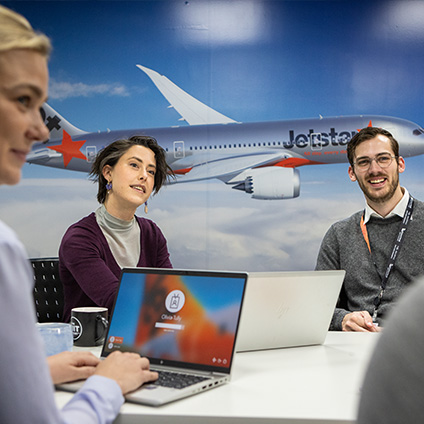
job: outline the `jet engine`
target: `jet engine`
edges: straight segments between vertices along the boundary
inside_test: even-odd
[[[239,183],[231,188],[245,191],[247,193],[252,194],[251,198],[258,199],[286,199],[298,197],[300,192],[300,181],[298,169],[293,168],[270,167],[262,168],[251,169],[243,173],[245,177],[244,181]]]

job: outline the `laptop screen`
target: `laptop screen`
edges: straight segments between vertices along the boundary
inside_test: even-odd
[[[224,372],[230,371],[247,276],[246,273],[211,271],[193,271],[169,269],[126,268],[122,271],[120,285],[111,317],[108,332],[103,348],[102,356],[106,356],[115,350],[136,352],[149,358],[152,364],[177,366],[182,365],[187,368]]]

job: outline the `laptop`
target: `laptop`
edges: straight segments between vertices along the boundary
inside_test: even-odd
[[[239,352],[322,344],[325,340],[346,272],[342,270],[332,271],[271,272],[249,272],[249,281],[246,292],[236,349]]]
[[[150,369],[160,373],[160,385],[156,382],[146,384],[137,390],[125,396],[128,401],[147,405],[158,406],[217,387],[229,381],[248,273],[237,272],[142,268],[124,268],[121,273],[119,289],[109,321],[109,327],[102,349],[101,358],[105,358],[115,350],[135,352],[150,359]],[[81,387],[82,382],[58,385],[59,389],[75,391]]]

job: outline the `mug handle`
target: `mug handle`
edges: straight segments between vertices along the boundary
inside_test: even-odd
[[[97,324],[100,324],[100,331],[99,329],[99,325],[97,325],[96,340],[96,342],[103,338],[105,336],[108,326],[109,323],[107,319],[100,315],[97,315],[96,318]]]

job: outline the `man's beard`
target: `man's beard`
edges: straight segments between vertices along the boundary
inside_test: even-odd
[[[399,175],[400,174],[396,173],[391,183],[389,183],[389,189],[385,195],[383,196],[375,196],[368,188],[363,182],[361,179],[357,179],[359,185],[365,196],[371,201],[375,203],[383,203],[391,199],[395,193],[397,188],[399,184]],[[388,177],[387,180],[389,181]]]

